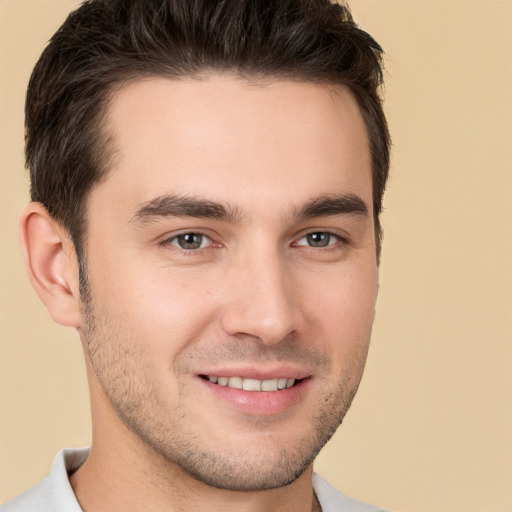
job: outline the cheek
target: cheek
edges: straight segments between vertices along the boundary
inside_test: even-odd
[[[371,265],[356,265],[338,272],[330,272],[324,288],[310,287],[306,295],[307,299],[309,323],[320,326],[325,340],[334,356],[338,355],[342,358],[348,358],[352,354],[367,350],[373,322],[377,289],[377,272],[376,267]]]
[[[168,361],[170,351],[178,352],[192,340],[196,339],[209,323],[215,312],[215,298],[211,291],[213,287],[212,278],[192,276],[165,266],[156,266],[150,269],[142,265],[138,265],[134,258],[132,261],[103,262],[96,273],[91,268],[91,287],[95,308],[100,311],[115,325],[123,326],[123,330],[129,333],[133,343],[140,344],[146,349],[150,345],[156,357],[167,355]]]

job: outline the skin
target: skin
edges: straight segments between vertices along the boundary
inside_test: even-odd
[[[21,220],[22,239],[31,280],[56,321],[79,330],[83,344],[91,393],[93,441],[89,458],[70,480],[84,511],[178,510],[307,511],[317,508],[311,485],[313,458],[339,425],[357,389],[364,367],[371,331],[377,287],[377,267],[372,206],[371,163],[364,122],[352,94],[341,88],[297,82],[250,83],[237,77],[213,76],[203,80],[145,79],[123,87],[110,101],[106,131],[113,137],[114,167],[88,197],[86,255],[88,301],[80,301],[76,255],[65,231],[37,204],[29,205]],[[200,375],[263,375],[270,378],[288,372],[303,380],[294,391],[224,393]],[[184,233],[201,235],[199,249],[180,248]],[[223,214],[202,208],[212,203],[224,210]],[[322,236],[326,244],[315,245]]]

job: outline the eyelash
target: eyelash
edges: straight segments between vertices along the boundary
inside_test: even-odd
[[[211,237],[202,232],[198,231],[185,231],[174,235],[162,241],[160,245],[164,246],[171,245],[178,251],[182,254],[187,255],[197,255],[201,253],[206,249],[210,247],[214,243]],[[199,247],[195,249],[186,249],[178,245],[177,241],[180,237],[189,235],[199,236],[206,239],[209,241],[208,245],[204,247]],[[203,241],[201,241],[202,246]]]
[[[171,245],[182,254],[189,255],[197,255],[202,253],[206,249],[212,246],[214,243],[211,237],[200,231],[186,231],[174,235],[161,242],[161,246]],[[330,231],[312,230],[304,234],[296,241],[291,245],[295,247],[306,247],[310,249],[321,249],[325,251],[334,250],[339,242],[343,244],[348,244],[350,240],[340,235]],[[178,241],[179,237],[186,236],[188,235],[199,236],[207,240],[208,244],[202,248],[203,240],[201,240],[200,246],[196,248],[191,248],[187,249],[179,246]],[[302,240],[312,235],[327,235],[329,238],[329,243],[324,246],[318,246],[316,247],[307,243],[303,244],[298,243]],[[334,243],[330,243],[333,237],[335,239]]]
[[[339,249],[338,243],[345,245],[349,244],[349,240],[345,237],[333,232],[325,230],[312,230],[305,233],[292,245],[295,246],[305,247],[313,250],[334,251],[333,250]],[[300,241],[306,238],[311,235],[315,235],[317,234],[325,235],[329,236],[329,242],[331,242],[333,237],[336,240],[332,243],[329,243],[325,246],[320,246],[316,247],[308,244],[299,244]]]

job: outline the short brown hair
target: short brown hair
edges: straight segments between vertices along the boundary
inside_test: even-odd
[[[147,76],[160,76],[172,78],[199,76],[208,71],[233,72],[242,77],[299,80],[347,86],[357,100],[367,128],[372,156],[373,200],[378,253],[381,234],[379,215],[388,174],[390,140],[380,95],[382,80],[382,49],[374,39],[356,25],[347,6],[326,0],[89,0],[71,13],[50,41],[36,65],[29,83],[26,105],[26,163],[30,171],[32,200],[41,202],[47,209],[69,232],[79,255],[86,227],[85,208],[88,193],[108,172],[108,139],[101,129],[101,122],[112,91],[128,81]]]

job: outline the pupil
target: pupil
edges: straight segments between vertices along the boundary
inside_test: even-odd
[[[178,242],[180,246],[184,249],[196,249],[200,247],[202,240],[202,235],[198,234],[189,233],[187,234],[183,234],[178,237]]]
[[[323,247],[327,246],[330,240],[330,235],[326,233],[319,232],[317,233],[312,233],[308,235],[307,236],[308,242],[310,246],[317,247]]]

